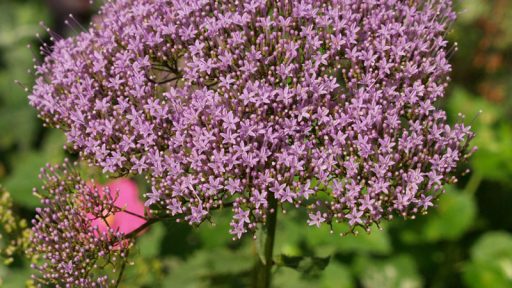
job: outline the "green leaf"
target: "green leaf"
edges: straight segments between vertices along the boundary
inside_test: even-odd
[[[457,2],[461,7],[456,11],[464,11],[463,13],[459,13],[459,22],[469,24],[474,21],[481,17],[485,17],[485,16],[491,9],[489,2],[482,0],[473,0],[469,1],[463,1]]]
[[[246,251],[232,250],[224,248],[213,252],[207,250],[202,252],[209,254],[206,258],[206,265],[211,273],[222,274],[234,274],[252,269],[253,265],[253,259],[250,254],[246,253]]]
[[[508,260],[502,260],[501,263],[497,262],[486,263],[474,262],[467,263],[464,267],[463,276],[464,282],[467,286],[472,288],[491,287],[512,287],[512,281],[510,273],[512,269],[512,262],[509,258]]]
[[[329,263],[330,259],[330,256],[325,257],[305,256],[288,256],[283,254],[278,256],[275,261],[278,266],[282,266],[294,269],[300,272],[305,275],[315,274],[325,269]]]
[[[474,245],[471,249],[471,258],[477,261],[484,261],[493,260],[497,258],[504,257],[508,257],[512,258],[512,236],[510,233],[502,232],[488,232],[481,237]]]
[[[160,250],[160,244],[165,234],[165,226],[161,223],[156,223],[150,227],[148,232],[143,235],[138,239],[138,243],[137,248],[138,246],[142,257],[151,258],[158,257]]]
[[[448,105],[449,115],[456,115],[461,112],[468,117],[465,122],[471,126],[476,135],[470,144],[478,147],[478,151],[470,158],[473,170],[488,179],[506,182],[510,182],[512,178],[512,144],[512,125],[506,120],[505,111],[502,106],[494,105],[486,100],[482,97],[478,97],[457,86],[448,100]]]
[[[477,135],[472,143],[480,148],[471,159],[473,169],[488,179],[506,182],[510,182],[512,174],[512,148],[512,125],[509,123],[499,123],[492,127],[483,127],[477,130]]]
[[[320,287],[325,288],[350,288],[355,287],[353,278],[350,271],[348,267],[340,263],[335,261],[331,261],[331,262],[321,274],[321,283]]]
[[[272,287],[287,288],[304,288],[319,287],[320,284],[319,279],[304,278],[304,276],[300,273],[295,270],[291,269],[278,269],[274,274],[272,280]],[[341,287],[340,285],[336,287]]]
[[[470,251],[471,257],[471,261],[464,266],[463,277],[466,284],[470,287],[512,287],[512,235],[505,232],[488,232],[481,237],[473,246]]]
[[[388,232],[386,230],[380,231],[373,226],[371,233],[362,232],[357,235],[349,234],[340,237],[337,233],[331,234],[329,226],[323,226],[319,228],[313,227],[304,230],[314,230],[305,235],[309,245],[316,248],[325,247],[330,247],[334,250],[331,252],[348,253],[369,253],[381,255],[386,255],[392,252],[392,248]],[[338,231],[347,231],[349,226],[342,224],[337,226]],[[316,250],[318,254],[321,251]],[[324,252],[329,251],[327,248]]]
[[[62,131],[55,129],[49,129],[45,139],[43,145],[42,149],[48,159],[53,159],[58,160],[62,158],[64,150],[64,145],[66,140],[65,135]]]
[[[33,188],[37,188],[42,184],[38,177],[40,170],[44,167],[46,163],[56,163],[62,161],[63,157],[63,151],[61,148],[57,149],[56,146],[61,146],[63,139],[56,136],[54,137],[48,137],[45,142],[41,151],[33,151],[13,156],[17,158],[12,160],[15,165],[13,171],[7,178],[3,186],[10,192],[14,202],[29,207],[34,207],[38,206],[40,202],[39,199],[32,194]]]
[[[432,242],[442,240],[455,240],[460,238],[472,225],[477,214],[477,208],[474,199],[471,195],[456,191],[449,186],[446,194],[441,196],[440,198],[438,207],[432,209],[434,213],[427,218],[423,231],[423,236],[424,240]]]
[[[0,19],[0,47],[5,46],[11,46],[28,38],[34,38],[34,35],[38,32],[44,32],[43,28],[38,25],[38,22],[48,18],[48,13],[45,5],[37,1],[23,2],[25,1],[2,1],[0,4],[0,11],[9,11],[9,13],[4,13]]]
[[[16,144],[19,144],[22,150],[28,150],[36,133],[37,123],[38,123],[35,112],[29,106],[19,109],[15,109],[8,107],[0,108],[0,131],[2,131],[2,135],[0,138],[0,147],[6,149]]]
[[[157,257],[149,258],[144,258],[139,254],[132,258],[134,265],[130,265],[126,266],[122,281],[120,286],[121,288],[138,287],[162,287],[161,284],[165,278],[165,274],[166,270],[163,264],[161,259]]]
[[[168,264],[171,272],[164,282],[164,287],[180,287],[178,288],[188,287],[246,287],[247,283],[242,284],[245,280],[240,275],[246,274],[253,268],[254,258],[247,246],[243,248],[236,250],[232,250],[224,248],[220,248],[216,250],[199,250],[185,262],[178,261],[174,261]],[[222,285],[217,282],[236,282],[230,286]],[[214,285],[215,282],[220,285]]]
[[[292,269],[277,269],[273,277],[273,287],[286,288],[309,288],[313,287],[318,288],[351,288],[355,287],[354,280],[349,268],[347,266],[335,261],[333,259],[322,273],[318,275],[313,275],[306,277],[301,273]]]
[[[422,282],[416,267],[414,259],[408,255],[400,255],[387,259],[381,260],[373,259],[367,256],[361,256],[357,258],[353,266],[355,271],[365,288],[399,288],[406,287],[411,288],[422,287]]]
[[[206,249],[216,249],[220,247],[223,247],[233,242],[233,236],[226,232],[230,230],[231,212],[229,208],[226,208],[219,211],[214,212],[212,218],[213,223],[204,223],[196,230],[201,240],[201,245]]]
[[[2,271],[0,270],[1,274],[5,274],[0,276],[0,287],[7,288],[15,288],[26,287],[27,280],[30,280],[30,276],[32,272],[30,269],[26,268],[25,269],[21,268],[17,268],[9,269],[9,268]],[[4,284],[2,283],[2,276]],[[0,263],[0,268],[2,268],[1,265]]]
[[[38,177],[40,170],[47,162],[43,154],[38,152],[30,152],[25,154],[20,155],[16,162],[14,169],[7,179],[4,185],[6,189],[10,192],[14,202],[29,207],[37,207],[40,203],[39,199],[32,194],[33,188],[38,187],[42,184]]]
[[[319,228],[310,226],[306,223],[307,219],[300,218],[294,210],[291,210],[285,215],[280,216],[278,223],[278,229],[276,245],[277,250],[285,254],[297,256],[302,254],[301,248],[306,247],[317,255],[326,255],[336,253],[369,253],[381,255],[386,255],[392,252],[391,239],[383,224],[384,230],[380,232],[376,227],[372,227],[372,232],[369,234],[363,231],[356,236],[351,234],[340,237],[338,233],[349,230],[347,224],[335,224],[334,229],[335,233],[331,233],[329,225],[323,225]]]

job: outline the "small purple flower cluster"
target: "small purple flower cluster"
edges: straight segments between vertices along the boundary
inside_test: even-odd
[[[474,135],[464,124],[448,126],[445,112],[434,105],[443,96],[451,67],[448,62],[448,44],[444,37],[455,16],[449,0],[409,1],[386,0],[214,1],[115,0],[106,3],[96,24],[76,37],[57,41],[43,64],[37,67],[38,81],[29,100],[47,124],[64,129],[71,146],[85,159],[116,175],[145,174],[152,187],[146,205],[166,211],[192,224],[199,224],[209,216],[209,211],[230,202],[234,211],[231,233],[238,237],[266,220],[270,199],[276,199],[278,204],[309,208],[310,224],[344,222],[365,228],[393,215],[411,217],[426,210],[442,191],[444,183],[455,182],[453,175],[458,163],[468,157],[468,142]]]
[[[85,183],[80,177],[72,165],[67,162],[59,166],[48,166],[40,172],[44,183],[40,191],[34,191],[42,197],[43,208],[38,208],[36,217],[33,221],[30,254],[43,257],[32,267],[40,272],[40,276],[33,276],[42,287],[105,287],[115,286],[116,278],[109,279],[110,273],[113,275],[117,266],[127,260],[128,252],[132,244],[123,234],[111,228],[100,231],[98,227],[91,225],[93,219],[99,218],[106,219],[117,208],[113,205],[115,198],[108,196],[99,196],[98,190]]]

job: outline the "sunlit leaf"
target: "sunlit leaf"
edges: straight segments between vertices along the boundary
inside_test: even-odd
[[[314,274],[318,273],[323,270],[327,267],[330,261],[330,256],[326,257],[306,256],[288,256],[284,254],[277,256],[275,261],[277,265],[294,269],[301,273],[305,275]]]
[[[512,287],[512,234],[504,232],[490,232],[485,234],[475,243],[471,249],[471,261],[464,266],[464,279],[466,284],[470,287]]]
[[[446,194],[441,196],[437,207],[433,209],[425,224],[423,232],[423,236],[426,241],[451,240],[455,240],[462,236],[471,226],[476,217],[477,210],[476,205],[472,196],[453,189],[449,187]]]
[[[413,288],[417,288],[422,287],[422,281],[419,275],[413,258],[407,255],[399,255],[388,259],[378,260],[363,256],[359,257],[354,264],[354,268],[362,283],[364,288],[400,288],[404,287]]]
[[[163,238],[165,234],[165,227],[162,223],[158,223],[151,226],[148,231],[139,238],[137,243],[142,257],[157,257],[160,252],[160,245]]]
[[[457,86],[448,99],[448,106],[450,115],[456,115],[460,112],[468,116],[465,122],[471,126],[476,135],[471,144],[478,147],[478,151],[471,157],[471,162],[473,170],[483,176],[484,178],[501,181],[511,181],[512,177],[512,143],[512,126],[510,122],[505,121],[505,114],[504,107],[492,104],[482,97],[478,97]]]
[[[197,232],[201,240],[202,246],[206,249],[215,249],[229,244],[234,242],[233,237],[228,231],[230,231],[231,209],[227,208],[217,213],[213,213],[212,223],[205,223],[198,228]]]
[[[347,266],[341,264],[333,260],[320,275],[320,283],[319,287],[324,288],[350,288],[355,287],[354,283],[353,278],[350,271]]]
[[[47,138],[41,151],[33,151],[19,155],[13,162],[15,165],[13,171],[6,179],[4,183],[5,188],[10,192],[14,202],[29,207],[34,207],[39,205],[39,199],[32,194],[33,188],[39,187],[41,183],[38,176],[42,167],[47,163],[55,163],[60,162],[63,158],[63,152],[62,148],[56,149],[55,147],[63,145],[63,138],[57,135],[62,132],[54,131],[55,135]]]

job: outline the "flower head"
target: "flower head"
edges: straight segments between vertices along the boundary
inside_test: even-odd
[[[53,51],[38,68],[39,78],[29,100],[47,123],[64,129],[71,147],[91,162],[112,173],[142,173],[147,175],[153,190],[147,196],[147,206],[183,216],[188,223],[201,223],[213,208],[232,203],[234,213],[232,233],[240,236],[265,220],[269,197],[276,198],[280,205],[309,206],[312,223],[344,221],[356,226],[367,227],[395,214],[407,217],[423,211],[431,197],[438,197],[445,183],[452,182],[457,164],[468,156],[467,145],[473,134],[464,124],[448,126],[445,112],[434,105],[443,96],[451,67],[447,59],[446,30],[455,17],[449,0],[415,1],[355,1],[351,0],[265,1],[147,1],[118,0],[106,2],[101,12],[102,21],[76,37],[58,41]],[[239,216],[249,210],[249,218]]]
[[[126,235],[117,229],[110,227],[102,229],[93,224],[95,219],[106,219],[114,213],[118,213],[122,210],[115,206],[116,198],[106,193],[102,195],[97,189],[86,184],[70,164],[66,162],[63,166],[47,166],[40,175],[45,184],[36,193],[42,197],[42,207],[36,210],[37,214],[33,224],[31,240],[32,244],[29,253],[40,257],[39,261],[32,266],[41,273],[34,276],[38,282],[57,287],[111,287],[116,278],[108,278],[114,274],[116,266],[126,261],[132,243]]]

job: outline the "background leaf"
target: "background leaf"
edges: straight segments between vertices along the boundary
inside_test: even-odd
[[[275,261],[277,265],[294,269],[301,273],[303,275],[307,275],[316,274],[325,269],[328,265],[330,261],[330,256],[326,257],[306,256],[288,256],[284,254],[277,256]]]
[[[361,279],[363,287],[370,288],[388,288],[409,287],[411,288],[422,287],[422,282],[417,270],[414,259],[407,255],[400,255],[384,260],[379,260],[370,258],[366,256],[357,257],[354,267],[356,273]]]
[[[461,237],[472,225],[475,219],[477,211],[476,205],[472,196],[453,189],[448,189],[447,193],[441,196],[440,198],[438,207],[431,212],[433,215],[428,218],[424,226],[423,235],[424,239],[428,241],[451,240],[455,240]]]
[[[512,287],[512,235],[505,232],[489,232],[480,238],[471,249],[471,260],[464,268],[464,275],[465,283],[470,287]]]

